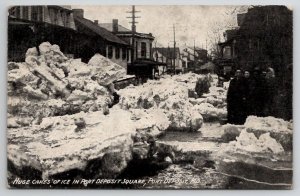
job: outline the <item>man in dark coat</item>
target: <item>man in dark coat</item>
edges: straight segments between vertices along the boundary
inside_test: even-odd
[[[250,84],[249,88],[250,92],[249,96],[250,98],[249,102],[251,110],[249,115],[262,116],[260,117],[265,116],[264,111],[264,110],[266,103],[266,95],[267,91],[266,80],[262,75],[260,72],[259,68],[255,68],[253,72],[253,77]]]
[[[244,73],[245,90],[245,112],[246,118],[250,115],[251,109],[252,105],[251,107],[250,98],[251,100],[250,93],[250,87],[252,80],[250,74],[250,72],[246,70]]]
[[[269,67],[267,70],[266,79],[266,91],[267,89],[266,95],[267,103],[266,103],[264,112],[265,116],[276,116],[277,114],[277,93],[278,86],[275,77],[275,72],[273,68]]]
[[[235,74],[235,78],[230,81],[230,84],[228,89],[227,98],[227,110],[228,114],[227,117],[228,123],[233,124],[244,124],[244,123],[246,119],[246,102],[245,104],[246,98],[246,87],[244,78],[243,78],[241,70],[237,70]]]

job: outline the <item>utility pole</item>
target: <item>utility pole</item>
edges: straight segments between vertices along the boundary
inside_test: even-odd
[[[132,9],[132,11],[127,11],[127,13],[131,13],[131,16],[130,17],[126,17],[126,18],[130,18],[133,20],[130,22],[128,22],[132,24],[131,28],[132,34],[132,41],[131,45],[133,50],[132,49],[131,59],[131,63],[133,66],[134,58],[134,53],[136,54],[135,56],[137,59],[137,51],[136,49],[137,45],[135,44],[135,40],[136,26],[135,24],[138,23],[135,19],[138,18],[140,18],[140,16],[136,16],[135,14],[141,11],[135,11],[135,7],[133,4]]]
[[[173,27],[174,39],[174,55],[173,53],[174,58],[174,62],[172,63],[174,63],[173,67],[174,71],[173,69],[174,73],[175,76],[176,72],[175,64],[176,56],[176,47],[175,34],[175,26],[173,23]]]
[[[194,54],[194,74],[196,70],[196,60],[195,49],[196,51],[195,44],[195,38],[194,40],[194,49],[193,54],[194,52],[193,56]]]

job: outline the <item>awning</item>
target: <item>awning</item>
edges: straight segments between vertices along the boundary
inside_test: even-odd
[[[129,64],[130,67],[132,65],[137,66],[167,66],[167,64],[162,62],[158,62],[150,59],[138,59],[136,60],[132,63]]]

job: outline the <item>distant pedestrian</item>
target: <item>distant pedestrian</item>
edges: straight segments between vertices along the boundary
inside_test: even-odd
[[[233,124],[242,124],[245,122],[246,116],[245,109],[246,111],[246,102],[245,104],[246,96],[246,90],[245,81],[242,74],[241,70],[237,70],[235,74],[235,76],[230,82],[227,95],[227,109],[228,115],[227,117],[228,123]]]
[[[113,98],[111,105],[110,103],[108,107],[110,108],[114,106],[112,105],[117,105],[115,104],[119,103],[120,96],[118,94],[115,89],[114,84],[115,83],[112,83],[108,85],[108,89],[111,94],[112,94]]]
[[[202,96],[204,93],[208,93],[209,92],[210,84],[208,76],[206,74],[206,76],[199,78],[197,82],[195,87],[195,91],[197,94],[198,98]]]

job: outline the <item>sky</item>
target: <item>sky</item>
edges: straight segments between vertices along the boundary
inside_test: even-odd
[[[137,19],[138,23],[136,26],[137,32],[146,33],[152,33],[155,38],[152,46],[163,47],[173,47],[174,42],[173,23],[175,27],[175,34],[176,46],[182,48],[186,46],[193,46],[195,41],[195,46],[209,49],[216,40],[224,41],[222,33],[227,29],[232,27],[237,26],[236,17],[237,13],[245,12],[248,8],[244,6],[199,6],[201,5],[172,6],[168,5],[164,6],[141,6],[137,5],[135,10],[141,11],[135,15],[142,17]],[[80,8],[84,9],[84,17],[91,20],[97,20],[101,23],[111,23],[113,19],[118,19],[119,24],[131,30],[130,18],[129,20],[130,13],[126,13],[126,11],[131,11],[132,7],[128,5],[124,6],[101,6],[72,6],[72,8]]]

